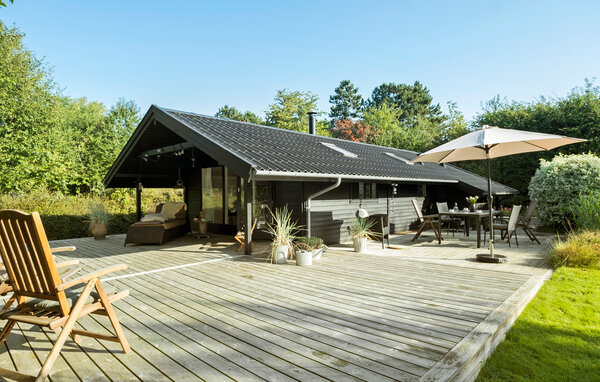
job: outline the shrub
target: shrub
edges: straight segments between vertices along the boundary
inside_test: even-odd
[[[551,161],[541,160],[540,167],[532,178],[529,187],[530,198],[539,200],[536,211],[543,224],[558,227],[569,223],[573,218],[573,210],[579,202],[581,193],[600,192],[600,158],[592,154],[566,155],[555,156]]]
[[[577,229],[586,230],[600,231],[600,191],[588,191],[579,195],[578,203],[575,203],[572,208],[573,221]]]
[[[587,230],[577,233],[572,232],[565,241],[559,239],[555,243],[551,253],[550,264],[554,267],[566,266],[573,267],[583,267],[600,269],[600,231],[590,231]]]
[[[45,230],[49,240],[57,240],[91,236],[87,226],[89,210],[89,203],[95,199],[87,195],[67,195],[39,189],[26,194],[0,194],[0,209],[16,209],[28,212],[36,211],[40,213]],[[116,190],[108,190],[103,199],[104,206],[110,215],[109,234],[125,233],[129,225],[136,221],[135,206],[135,191],[128,189],[120,189]],[[172,189],[145,189],[142,198],[142,212],[154,212],[156,205],[165,201],[180,200]]]

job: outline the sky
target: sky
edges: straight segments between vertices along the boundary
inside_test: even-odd
[[[584,79],[600,77],[600,1],[318,1],[137,1],[15,0],[0,10],[0,20],[9,25],[15,24],[24,34],[26,46],[53,69],[53,76],[65,95],[99,101],[110,107],[121,97],[134,100],[144,113],[151,104],[211,115],[225,104],[263,115],[279,89],[309,91],[319,96],[319,110],[329,112],[329,97],[341,80],[350,79],[366,99],[381,82],[410,83],[418,81],[428,87],[436,103],[455,102],[468,120],[482,111],[482,103],[497,95],[510,100],[532,102],[541,97],[565,97],[572,88],[584,85]]]

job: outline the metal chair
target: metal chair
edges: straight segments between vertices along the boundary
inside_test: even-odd
[[[501,239],[503,240],[506,238],[508,241],[509,247],[511,247],[510,239],[512,238],[513,234],[518,248],[518,239],[516,229],[520,211],[522,206],[518,205],[512,207],[511,213],[507,223],[494,224],[494,230],[501,230]],[[489,230],[489,223],[486,227],[484,224],[484,245],[486,238],[486,234]]]
[[[517,224],[518,227],[522,228],[531,241],[535,241],[539,244],[541,244],[535,235],[530,225],[531,221],[533,217],[535,208],[537,204],[537,200],[532,198],[524,216],[520,218]]]

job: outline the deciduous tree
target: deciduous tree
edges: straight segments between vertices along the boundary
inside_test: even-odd
[[[317,106],[318,97],[311,92],[291,91],[285,89],[278,90],[273,103],[269,107],[266,112],[267,117],[266,121],[268,125],[290,130],[308,132],[308,117],[307,113],[310,111],[317,111]]]

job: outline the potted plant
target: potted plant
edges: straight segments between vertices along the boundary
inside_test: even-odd
[[[110,215],[101,201],[93,201],[89,203],[88,208],[89,210],[86,221],[89,227],[90,231],[93,236],[95,240],[100,240],[104,239],[107,233],[108,225],[111,219]]]
[[[357,252],[362,253],[366,251],[367,244],[367,240],[376,236],[376,233],[371,231],[371,229],[375,223],[375,222],[366,218],[362,218],[357,216],[348,227],[348,231],[352,238],[354,243],[354,251]]]
[[[272,237],[273,242],[272,245],[271,260],[277,264],[283,264],[287,262],[288,253],[296,234],[300,227],[297,223],[292,221],[291,215],[291,211],[288,211],[287,206],[280,209],[276,209],[274,214],[269,208],[269,211],[272,216],[272,222],[268,223],[266,230]]]
[[[318,237],[300,237],[296,239],[297,243],[302,243],[307,245],[311,247],[313,257],[313,261],[317,261],[321,259],[322,253],[324,249],[323,239]]]
[[[308,266],[312,265],[313,255],[311,246],[302,242],[300,242],[295,245],[295,251],[296,265],[301,266]]]
[[[475,212],[476,211],[475,206],[476,202],[477,204],[478,196],[468,196],[470,197],[466,197],[466,199],[469,204],[469,209],[471,212]]]
[[[324,246],[323,239],[319,237],[310,237],[309,240],[310,240],[309,244],[312,248],[313,260],[317,261],[321,259],[324,248]]]

